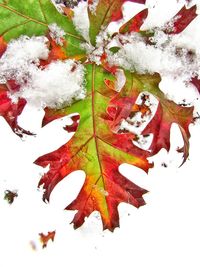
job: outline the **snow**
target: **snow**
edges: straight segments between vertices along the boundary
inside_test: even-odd
[[[22,36],[17,39],[12,41],[8,44],[6,52],[3,55],[0,60],[0,82],[5,84],[7,80],[14,79],[20,84],[24,82],[31,75],[30,72],[38,66],[40,59],[46,60],[48,56],[49,50],[47,44],[48,40],[45,36],[37,37],[32,37],[30,38],[26,36]]]
[[[99,0],[93,0],[92,3],[91,2],[88,6],[90,11],[94,16],[96,13],[96,9],[99,3]]]
[[[58,11],[59,13],[63,14],[63,12],[64,14],[63,9],[65,6],[62,2],[64,1],[55,0],[51,0],[51,1],[54,5]]]
[[[146,44],[145,39],[140,36],[136,33],[124,36],[119,36],[121,42],[123,42],[123,45],[119,44],[121,48],[117,53],[111,54],[108,61],[114,65],[120,66],[124,68],[132,71],[136,71],[142,74],[149,73],[153,73],[157,72],[165,76],[169,76],[181,80],[185,82],[189,81],[192,77],[200,75],[200,53],[199,47],[190,45],[189,44],[190,39],[184,36],[181,41],[181,36],[171,35],[167,35],[161,30],[157,29],[154,36],[151,40],[154,45]],[[188,49],[190,49],[191,53],[188,53]]]
[[[77,63],[73,60],[66,60],[64,61],[57,61],[50,64],[44,70],[37,69],[31,73],[31,77],[29,79],[27,83],[22,86],[20,92],[15,94],[15,96],[22,97],[24,98],[33,104],[38,105],[43,107],[47,106],[52,108],[59,107],[63,105],[70,105],[75,100],[79,100],[85,98],[84,79],[84,67],[79,63]],[[76,69],[72,72],[72,68]]]
[[[137,98],[135,103],[138,105],[145,104],[149,109],[149,113],[143,114],[140,112],[136,112],[133,117],[128,117],[127,119],[123,119],[121,122],[119,129],[120,130],[124,131],[124,130],[134,134],[137,135],[137,140],[133,141],[134,144],[139,147],[146,150],[150,147],[153,137],[152,133],[148,136],[144,136],[143,137],[142,132],[145,128],[150,122],[153,118],[156,112],[158,104],[158,100],[151,94],[147,92],[143,91],[145,92],[139,94]],[[142,100],[146,95],[146,99],[143,103]]]
[[[69,105],[75,100],[83,99],[85,97],[84,80],[84,67],[79,63],[71,59],[63,61],[58,60],[51,63],[45,68],[40,68],[39,65],[40,59],[47,59],[49,52],[47,44],[48,39],[44,36],[34,37],[21,36],[21,37],[9,43],[6,51],[0,59],[0,77],[1,83],[5,83],[9,80],[14,79],[20,86],[19,92],[9,92],[14,102],[18,97],[23,97],[31,103],[36,105],[39,107],[58,107],[64,105],[62,104]],[[55,32],[60,32],[56,25],[50,25],[50,28]]]
[[[116,79],[115,88],[116,91],[120,92],[121,90],[124,86],[126,82],[126,77],[123,70],[121,69],[117,69],[116,73],[115,74]]]
[[[49,25],[48,26],[50,32],[49,33],[51,38],[56,41],[56,43],[62,46],[63,44],[63,40],[62,40],[66,34],[64,30],[57,25],[56,23],[53,23]]]
[[[75,6],[73,10],[74,14],[74,15],[72,19],[75,26],[78,32],[84,37],[86,41],[89,41],[89,21],[87,9],[88,7],[87,2],[82,1],[76,6]]]

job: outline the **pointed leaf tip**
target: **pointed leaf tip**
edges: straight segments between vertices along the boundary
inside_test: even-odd
[[[136,15],[123,25],[120,27],[119,32],[122,34],[134,32],[139,32],[141,27],[148,15],[148,9],[145,9],[143,10]]]

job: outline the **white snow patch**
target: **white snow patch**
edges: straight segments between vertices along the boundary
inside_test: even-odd
[[[81,64],[74,61],[70,59],[71,60],[59,61],[53,62],[44,69],[37,69],[31,73],[31,77],[26,84],[22,85],[20,92],[15,94],[16,96],[25,98],[30,102],[36,105],[52,107],[52,108],[61,106],[64,104],[69,105],[75,100],[83,99],[85,97],[84,80],[84,68]],[[72,71],[73,67],[76,70]]]
[[[78,32],[84,37],[86,41],[89,41],[89,21],[87,7],[88,7],[87,2],[81,1],[78,5],[74,7],[73,12],[74,10],[74,15],[72,19],[75,26]]]
[[[151,40],[154,44],[152,45],[146,44],[145,40],[140,36],[136,33],[131,33],[133,34],[123,36],[119,36],[120,40],[118,43],[121,48],[117,53],[110,55],[108,60],[110,64],[116,65],[132,71],[136,71],[143,74],[146,73],[153,73],[158,72],[162,75],[173,77],[174,79],[178,78],[180,80],[185,81],[189,81],[192,77],[200,75],[200,53],[199,49],[195,49],[191,45],[190,52],[192,53],[188,53],[188,46],[185,45],[186,41],[186,36],[181,42],[181,39],[175,35],[166,35],[162,30],[157,30]]]
[[[48,27],[50,31],[50,33],[49,33],[51,38],[54,40],[55,40],[56,43],[62,46],[63,44],[63,39],[66,34],[64,30],[55,23],[51,23],[53,24],[48,25]]]
[[[63,14],[64,13],[63,9],[65,6],[60,0],[59,2],[56,0],[51,0],[51,1],[54,5],[56,9],[57,9],[59,13]]]
[[[57,107],[62,106],[62,104],[70,105],[73,100],[83,99],[85,97],[84,80],[84,67],[79,63],[71,59],[63,61],[58,60],[51,63],[45,68],[41,68],[39,65],[40,59],[47,59],[49,52],[47,45],[48,38],[44,37],[31,37],[23,36],[10,42],[6,51],[0,59],[0,82],[5,83],[9,80],[15,80],[20,87],[19,92],[9,92],[14,102],[19,97],[23,97],[35,105],[45,107],[45,106],[52,107]]]
[[[8,44],[6,52],[3,55],[0,60],[0,83],[6,83],[7,80],[13,79],[20,84],[26,81],[27,78],[31,75],[32,69],[37,68],[40,59],[47,59],[49,52],[47,45],[48,40],[45,36],[33,37],[29,38],[28,36],[22,36],[17,39],[12,41]]]
[[[122,69],[118,69],[115,74],[116,76],[116,82],[115,87],[116,91],[120,92],[121,90],[124,86],[126,82],[126,77],[123,70]]]
[[[90,42],[82,44],[82,48],[85,49],[88,56],[88,60],[95,63],[95,64],[100,65],[101,63],[101,57],[105,51],[107,55],[108,54],[110,53],[108,47],[109,49],[110,42],[112,41],[107,30],[108,29],[102,29],[96,38],[96,46],[94,47]]]

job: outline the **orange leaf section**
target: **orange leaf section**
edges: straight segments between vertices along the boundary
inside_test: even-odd
[[[61,46],[55,42],[56,41],[52,39],[48,33],[47,37],[49,41],[49,47],[50,51],[47,60],[41,60],[40,63],[41,66],[45,66],[49,64],[53,61],[58,60],[63,60],[67,59],[66,52],[65,54],[64,47],[66,46],[66,42],[67,41],[63,40],[63,46]]]
[[[74,15],[74,12],[71,8],[67,7],[64,7],[62,8],[65,15],[66,15],[71,21]]]
[[[5,51],[7,47],[7,45],[2,36],[0,36],[0,58]]]

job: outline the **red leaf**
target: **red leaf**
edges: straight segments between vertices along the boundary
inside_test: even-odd
[[[142,133],[144,135],[153,134],[153,140],[151,145],[149,149],[151,150],[151,155],[155,155],[157,153],[163,148],[169,151],[170,147],[170,131],[172,123],[176,123],[179,127],[183,138],[184,144],[183,148],[179,149],[178,152],[183,152],[183,164],[188,157],[189,153],[189,141],[190,135],[189,130],[189,126],[193,121],[193,113],[194,107],[183,107],[179,105],[172,101],[168,100],[165,96],[160,90],[158,86],[161,77],[157,74],[153,75],[144,75],[130,74],[126,72],[127,83],[124,89],[110,101],[109,109],[107,109],[110,118],[110,127],[113,131],[117,132],[121,123],[123,119],[130,117],[131,112],[137,112],[139,111],[145,114],[151,111],[145,106],[143,102],[140,106],[140,108],[135,105],[135,102],[138,96],[144,89],[145,84],[145,90],[155,96],[159,102],[159,104],[155,115],[148,125],[146,127]]]
[[[197,77],[193,77],[195,78],[192,78],[191,82],[197,89],[200,94],[200,81]]]
[[[28,131],[25,130],[18,125],[17,120],[18,117],[22,112],[26,104],[26,100],[21,98],[22,99],[19,99],[17,103],[13,103],[11,99],[8,96],[7,91],[8,93],[8,88],[4,85],[0,85],[0,115],[3,116],[12,129],[18,136],[22,137],[23,133],[24,134],[32,135],[32,133]]]
[[[166,30],[166,33],[171,34],[177,34],[183,31],[197,16],[196,12],[197,8],[196,5],[195,5],[188,9],[187,10],[185,6],[174,16],[172,20],[175,20],[172,30]]]
[[[184,144],[183,148],[177,150],[183,154],[183,160],[182,164],[185,162],[189,155],[189,139],[190,137],[189,126],[193,121],[193,113],[194,107],[183,107],[176,104],[172,101],[166,99],[163,103],[163,100],[158,106],[156,113],[154,117],[148,125],[143,132],[144,135],[152,133],[154,134],[152,143],[150,147],[152,155],[154,155],[160,151],[163,148],[169,151],[170,147],[170,131],[172,123],[176,123],[179,127],[183,138]]]
[[[144,9],[135,16],[132,18],[130,20],[120,27],[119,31],[121,34],[135,32],[139,32],[141,27],[144,22],[144,21],[147,17],[148,13],[148,9]]]

